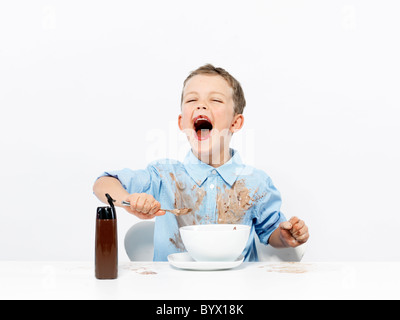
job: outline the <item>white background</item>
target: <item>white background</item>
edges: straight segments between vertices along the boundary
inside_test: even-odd
[[[287,217],[297,215],[308,223],[311,236],[304,261],[399,260],[398,235],[400,220],[400,124],[400,62],[398,1],[298,1],[179,0],[125,1],[9,1],[0,2],[0,153],[0,260],[91,260],[94,256],[94,228],[96,207],[101,205],[92,193],[93,182],[102,171],[125,168],[142,169],[152,160],[166,157],[183,159],[189,145],[177,127],[182,82],[190,71],[206,63],[224,67],[241,82],[246,94],[245,126],[234,138],[233,147],[237,148],[246,162],[266,171],[283,195],[283,211]],[[138,219],[119,209],[120,260],[128,260],[123,250],[123,235]]]

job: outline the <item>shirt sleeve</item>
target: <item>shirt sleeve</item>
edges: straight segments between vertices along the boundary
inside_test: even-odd
[[[281,213],[280,209],[281,205],[281,196],[279,191],[275,187],[272,182],[268,176],[266,187],[266,195],[260,200],[258,209],[256,215],[254,219],[255,229],[261,243],[268,244],[269,242],[269,238],[274,230],[278,227],[280,223],[286,221],[285,216]]]
[[[146,169],[142,170],[133,170],[126,168],[121,170],[113,171],[107,171],[102,174],[98,178],[105,176],[113,177],[119,180],[125,190],[127,190],[130,194],[135,193],[145,193],[150,194],[157,199],[159,195],[161,180],[158,170],[154,166],[150,165]]]

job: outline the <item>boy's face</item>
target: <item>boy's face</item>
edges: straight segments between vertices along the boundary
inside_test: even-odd
[[[192,149],[196,156],[206,157],[215,156],[219,157],[224,150],[229,150],[229,145],[232,134],[240,129],[243,124],[243,115],[234,113],[233,90],[225,79],[218,75],[196,75],[188,80],[183,90],[182,112],[178,119],[178,123],[181,130],[185,132],[191,145]]]

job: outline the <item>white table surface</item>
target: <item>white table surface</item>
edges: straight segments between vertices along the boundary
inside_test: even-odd
[[[289,263],[285,262],[271,263],[262,262],[256,263],[244,263],[235,269],[220,271],[187,271],[174,268],[167,262],[124,262],[119,265],[119,276],[117,280],[97,280],[94,276],[94,262],[16,262],[0,261],[0,299],[177,299],[181,300],[194,299],[227,299],[341,299],[400,299],[400,262],[360,262],[328,263]]]

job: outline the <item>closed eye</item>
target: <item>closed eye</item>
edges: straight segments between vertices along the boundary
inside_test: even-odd
[[[219,103],[224,103],[222,101],[217,99],[214,99],[211,101]]]

